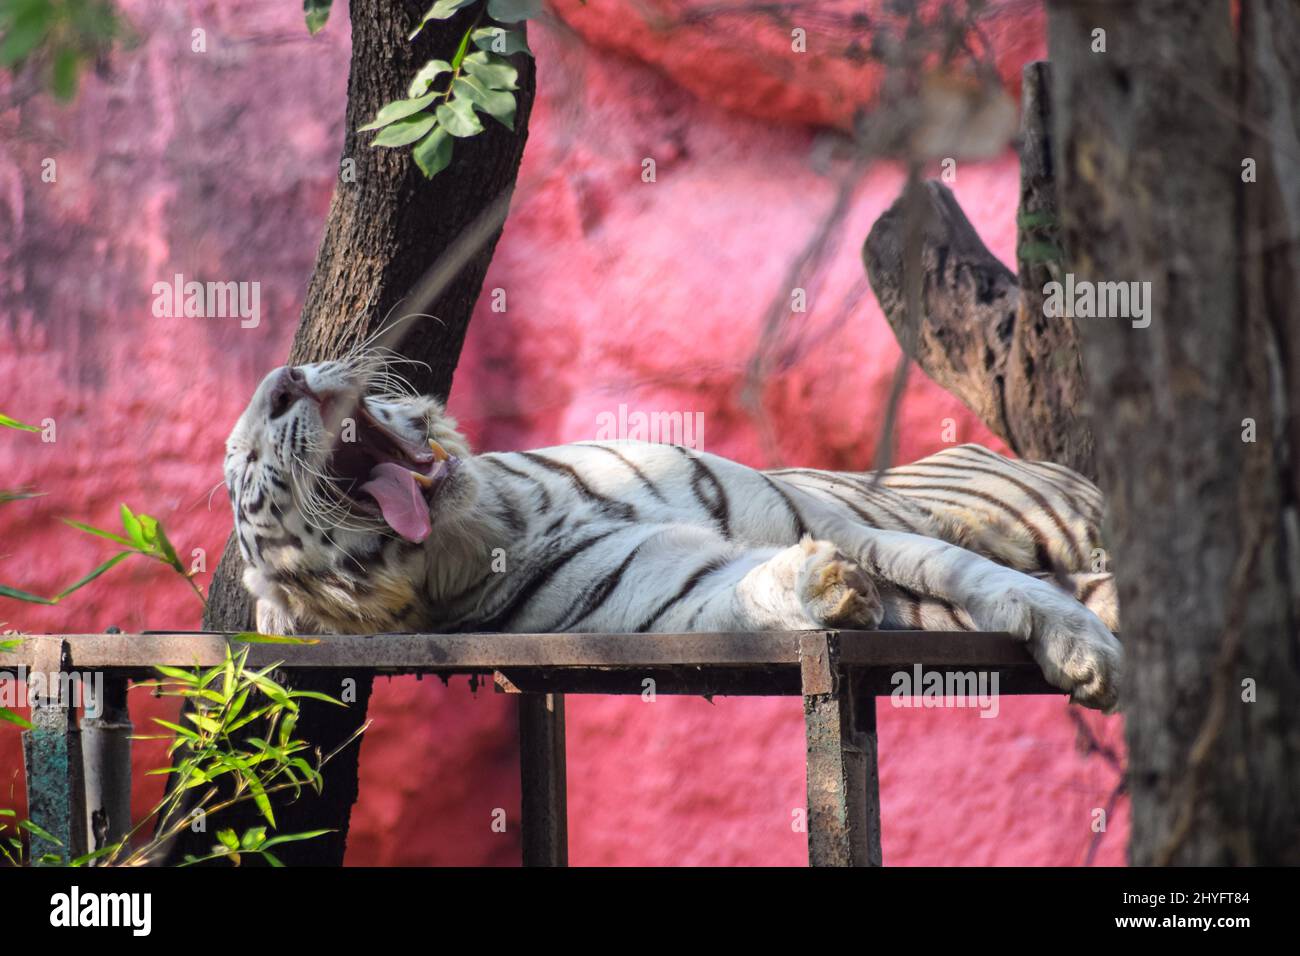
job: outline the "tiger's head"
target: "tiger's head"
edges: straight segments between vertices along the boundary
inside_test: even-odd
[[[472,491],[459,466],[469,455],[467,444],[437,399],[419,395],[382,360],[368,353],[343,360],[275,369],[263,379],[227,440],[224,468],[240,551],[248,566],[243,580],[251,593],[302,628],[318,627],[341,632],[398,629],[422,623],[425,600],[422,582],[427,543],[434,544],[441,524],[453,523]]]

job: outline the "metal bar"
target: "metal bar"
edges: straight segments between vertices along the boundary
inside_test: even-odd
[[[883,866],[882,843],[882,819],[879,784],[879,750],[875,694],[862,694],[857,683],[853,681],[850,685],[852,697],[850,704],[858,743],[862,751],[865,776],[863,794],[867,843],[866,866]]]
[[[231,641],[236,648],[249,647],[250,662],[260,666],[280,660],[287,667],[362,667],[441,671],[489,671],[508,668],[601,667],[631,669],[651,667],[778,666],[800,667],[799,644],[801,635],[814,632],[741,632],[666,634],[411,634],[315,636],[316,644],[247,644]],[[840,632],[841,660],[845,666],[972,666],[1026,668],[1034,666],[1023,640],[999,633],[891,631]],[[73,648],[76,664],[84,668],[148,669],[157,664],[176,666],[212,666],[222,662],[230,634],[29,635],[16,649],[15,663],[27,663],[44,644],[67,642]]]
[[[868,763],[875,759],[874,740],[869,742],[854,714],[854,701],[847,675],[839,659],[840,635],[831,632],[801,635],[802,684],[807,742],[807,822],[810,866],[863,866],[880,864],[878,791],[868,792]]]
[[[522,856],[524,866],[568,866],[567,830],[567,791],[564,704],[563,695],[523,693],[519,695]]]
[[[27,675],[32,728],[23,732],[23,748],[29,820],[54,838],[55,843],[32,832],[30,840],[30,858],[34,865],[43,865],[42,858],[50,854],[65,863],[85,853],[83,793],[79,733],[74,719],[72,674],[66,641],[43,642],[32,662]]]
[[[131,741],[132,727],[127,706],[127,678],[120,676],[102,675],[102,683],[94,682],[86,688],[83,715],[80,726],[83,771],[85,783],[85,821],[88,849],[91,852],[122,840],[130,829],[131,791]]]
[[[643,695],[647,680],[652,680],[656,695],[721,696],[798,696],[800,692],[799,672],[791,666],[759,666],[737,667],[713,665],[705,668],[680,666],[673,667],[611,668],[600,666],[553,668],[508,668],[496,672],[499,680],[508,684],[507,692],[619,695]]]

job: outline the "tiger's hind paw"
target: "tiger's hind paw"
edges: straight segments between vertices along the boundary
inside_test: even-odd
[[[863,569],[828,542],[805,539],[801,544],[805,557],[797,582],[797,593],[806,612],[817,623],[830,627],[850,629],[873,630],[879,626],[884,616],[883,604],[877,589]]]

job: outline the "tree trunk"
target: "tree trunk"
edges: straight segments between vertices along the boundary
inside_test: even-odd
[[[1054,148],[1049,133],[1050,74],[1046,63],[1029,63],[1024,70],[1021,145],[1018,276],[988,251],[949,189],[935,180],[923,184],[921,264],[924,274],[921,310],[909,316],[902,284],[908,198],[900,197],[875,223],[863,247],[863,258],[877,299],[904,350],[936,382],[959,398],[1021,457],[1058,462],[1091,477],[1095,474],[1092,436],[1086,414],[1086,387],[1076,329],[1072,320],[1046,320],[1042,310],[1044,285],[1060,272]]]
[[[1078,281],[1150,282],[1150,325],[1136,328],[1129,318],[1078,318],[1097,429],[1094,434],[1100,481],[1109,501],[1109,532],[1122,609],[1126,662],[1124,691],[1133,813],[1130,858],[1134,864],[1294,864],[1300,861],[1300,614],[1295,475],[1291,462],[1299,418],[1300,199],[1295,174],[1300,24],[1294,0],[1255,0],[1241,5],[1241,32],[1234,31],[1229,0],[1154,0],[1129,6],[1101,0],[1052,0],[1049,7],[1060,206],[1067,267]],[[1243,182],[1243,159],[1257,162],[1258,182]]]
[[[373,149],[366,145],[373,134],[356,133],[385,103],[401,97],[417,69],[431,57],[450,61],[480,4],[446,21],[431,21],[413,43],[406,38],[429,1],[350,0],[352,48],[341,172],[288,362],[300,364],[338,356],[385,325],[413,311],[438,316],[404,322],[400,336],[387,344],[403,355],[428,365],[404,367],[403,372],[419,390],[446,398],[470,318],[501,229],[497,220],[490,221],[481,241],[471,244],[463,263],[431,302],[419,303],[409,298],[433,264],[481,219],[481,214],[513,189],[524,146],[535,87],[534,63],[527,55],[514,57],[519,73],[514,133],[490,119],[479,136],[456,140],[453,164],[430,181],[424,178],[405,149]],[[286,864],[340,865],[344,855],[350,810],[356,798],[359,744],[353,744],[327,765],[322,796],[307,792],[294,804],[276,803],[276,819],[280,833],[332,827],[336,832],[314,840],[285,844],[277,852]],[[344,678],[355,680],[357,700],[346,709],[304,701],[296,734],[328,753],[363,723],[373,678],[363,671],[295,672],[286,677],[292,687],[340,696]],[[244,565],[232,536],[213,579],[204,624],[212,630],[239,631],[253,626],[253,608],[240,580]],[[210,850],[218,826],[251,827],[260,819],[251,807],[241,807],[217,820],[207,820],[207,833],[186,833],[172,848],[168,861]]]

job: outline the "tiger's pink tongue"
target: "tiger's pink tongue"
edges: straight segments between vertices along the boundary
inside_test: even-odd
[[[396,463],[381,463],[371,470],[371,479],[359,488],[373,497],[379,505],[385,520],[394,531],[404,538],[418,544],[431,534],[431,523],[428,503],[423,496],[421,487],[410,470]]]

